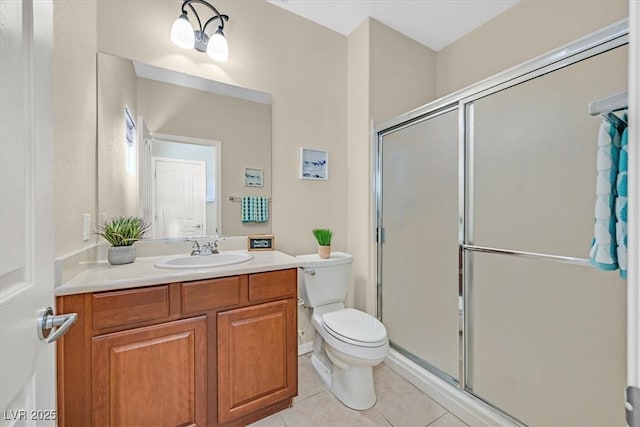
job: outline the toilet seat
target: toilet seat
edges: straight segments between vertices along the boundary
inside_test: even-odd
[[[326,313],[322,317],[322,325],[324,330],[338,340],[361,347],[379,347],[387,344],[387,331],[383,324],[376,318],[364,312],[355,309],[347,308]]]

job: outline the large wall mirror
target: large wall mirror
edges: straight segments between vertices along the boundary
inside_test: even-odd
[[[98,207],[101,221],[118,216],[141,216],[152,225],[153,238],[172,238],[203,235],[245,235],[271,232],[270,203],[258,218],[242,216],[242,197],[257,197],[260,202],[271,201],[271,132],[272,114],[270,94],[225,84],[98,52],[97,58],[98,80]]]

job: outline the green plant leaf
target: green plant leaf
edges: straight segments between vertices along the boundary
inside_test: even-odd
[[[113,246],[130,246],[136,241],[142,239],[144,235],[150,228],[150,224],[147,224],[142,218],[136,217],[118,217],[105,221],[104,225],[100,225],[96,228],[99,230],[95,233],[101,236]]]
[[[317,241],[320,246],[330,246],[333,234],[332,230],[326,229],[313,229],[312,232]]]

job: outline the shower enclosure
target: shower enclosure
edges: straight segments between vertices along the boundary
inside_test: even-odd
[[[627,90],[627,24],[623,21],[565,47],[434,102],[377,128],[376,185],[378,240],[378,313],[387,328],[392,348],[518,425],[624,425],[621,401],[625,383],[625,283],[616,272],[603,272],[591,266],[588,257],[593,236],[597,142],[600,118],[588,115],[589,102]]]

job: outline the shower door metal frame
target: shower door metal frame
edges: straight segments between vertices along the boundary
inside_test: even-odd
[[[471,270],[474,252],[496,253],[512,256],[550,260],[556,262],[583,265],[591,265],[587,259],[529,252],[474,245],[473,214],[473,102],[479,99],[523,83],[625,45],[629,44],[629,24],[627,18],[557,49],[488,78],[466,88],[436,100],[389,121],[375,126],[372,136],[373,142],[374,193],[376,224],[376,254],[377,316],[382,319],[382,296],[383,276],[382,267],[384,236],[382,180],[383,176],[382,157],[384,136],[420,122],[457,109],[459,115],[458,138],[458,170],[459,204],[458,221],[459,293],[461,317],[459,324],[459,375],[456,382],[437,369],[430,369],[428,361],[419,364],[432,373],[451,384],[456,385],[460,391],[474,398],[513,424],[524,424],[472,392],[467,385],[467,363],[468,359],[467,342],[470,327],[467,303],[467,296],[472,284]]]

